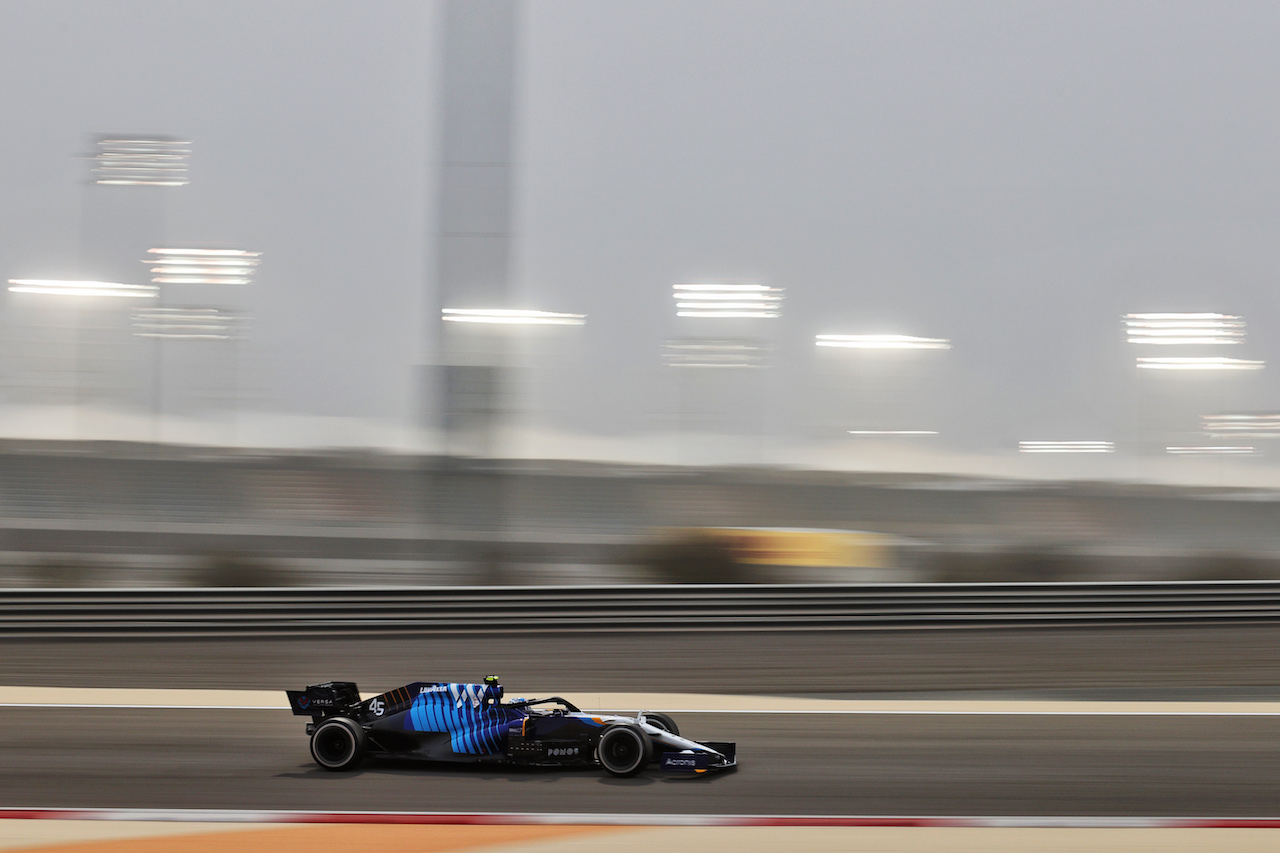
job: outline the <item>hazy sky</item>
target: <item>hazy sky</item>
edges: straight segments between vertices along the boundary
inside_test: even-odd
[[[673,319],[670,284],[697,279],[759,282],[787,288],[784,317],[767,330],[780,366],[751,393],[762,410],[790,412],[789,429],[831,388],[814,384],[814,334],[887,332],[951,338],[955,348],[937,356],[928,423],[964,444],[1008,444],[1022,438],[1115,438],[1131,427],[1137,378],[1118,318],[1129,311],[1221,311],[1245,315],[1251,338],[1231,356],[1268,359],[1267,371],[1209,399],[1256,410],[1280,405],[1268,376],[1280,369],[1280,312],[1273,283],[1280,268],[1280,5],[1256,2],[805,2],[801,0],[529,0],[521,8],[514,287],[532,307],[588,313],[588,325],[560,344],[558,380],[538,392],[561,428],[613,433],[653,428],[678,395],[657,357],[662,338],[683,333]],[[165,229],[169,242],[225,243],[264,251],[251,298],[267,396],[281,410],[406,420],[413,410],[412,367],[430,360],[431,264],[440,8],[433,2],[0,2],[0,116],[0,269],[6,276],[55,277],[76,257],[86,138],[107,131],[170,133],[195,140],[190,184],[171,195]]]

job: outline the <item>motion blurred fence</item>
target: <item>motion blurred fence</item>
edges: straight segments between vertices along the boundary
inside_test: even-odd
[[[229,635],[357,635],[399,633],[476,633],[670,631],[817,631],[907,628],[1035,627],[1202,622],[1259,622],[1280,620],[1280,583],[1229,583],[966,585],[667,585],[595,587],[467,587],[406,590],[0,590],[0,635],[42,637],[210,636]]]

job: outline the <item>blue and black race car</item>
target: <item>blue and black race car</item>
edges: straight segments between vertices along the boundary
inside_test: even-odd
[[[287,693],[293,714],[313,718],[306,728],[314,761],[332,771],[352,770],[367,756],[455,762],[489,762],[539,766],[600,766],[614,776],[634,776],[655,761],[662,770],[699,774],[736,767],[736,744],[723,742],[698,742],[681,737],[676,723],[664,713],[641,711],[635,717],[586,713],[561,697],[503,702],[503,689],[494,675],[479,683],[415,682],[362,701],[355,682],[330,682]]]

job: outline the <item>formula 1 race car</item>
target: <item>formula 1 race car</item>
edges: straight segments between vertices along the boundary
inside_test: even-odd
[[[720,742],[698,742],[681,737],[674,721],[666,714],[642,711],[633,717],[585,713],[561,697],[503,702],[503,690],[495,676],[488,676],[482,684],[415,682],[362,701],[354,682],[329,682],[286,693],[294,715],[312,717],[305,730],[311,736],[310,751],[315,763],[330,771],[352,770],[367,756],[455,762],[489,762],[536,766],[600,766],[617,777],[634,776],[656,760],[661,770],[699,774],[736,767],[736,744]]]

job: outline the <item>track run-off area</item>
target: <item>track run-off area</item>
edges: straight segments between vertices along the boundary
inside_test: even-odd
[[[946,833],[948,849],[1042,849],[1033,832],[1123,833],[1095,843],[1114,849],[1267,849],[1280,801],[1280,627],[1263,625],[834,634],[813,633],[487,637],[4,641],[0,657],[0,808],[32,812],[3,825],[189,826],[307,834],[329,828],[279,824],[281,816],[311,814],[362,824],[366,843],[382,830],[363,821],[475,825],[593,826],[601,832],[639,825],[649,835],[610,835],[610,850],[650,849],[654,843],[754,850],[753,844],[804,844],[810,849],[847,849],[850,831],[882,850],[925,849],[927,833]],[[303,719],[287,712],[282,690],[331,679],[354,679],[368,695],[414,680],[475,680],[492,671],[502,675],[509,696],[561,695],[590,710],[671,712],[689,737],[738,742],[739,770],[694,779],[651,772],[619,780],[595,770],[547,770],[373,761],[346,775],[322,771],[310,761]],[[521,840],[524,849],[600,849],[586,836]],[[50,809],[111,818],[64,822]],[[1206,833],[1228,833],[1229,842],[1205,841]],[[898,847],[907,832],[921,847]],[[900,833],[872,842],[865,833]]]
[[[741,820],[848,824],[849,819],[977,819],[1039,821],[1058,819],[1249,819],[1270,818],[1280,787],[1280,702],[945,700],[851,700],[703,694],[585,694],[578,697],[593,710],[668,710],[693,738],[737,740],[741,765],[735,772],[693,778],[649,772],[632,779],[614,779],[595,769],[554,770],[370,760],[353,773],[332,774],[313,765],[306,750],[305,719],[292,716],[276,691],[0,687],[0,751],[10,772],[0,779],[0,805],[10,808],[211,809],[232,812],[397,812],[421,815],[577,815],[608,823],[627,815],[636,823],[727,822]]]

